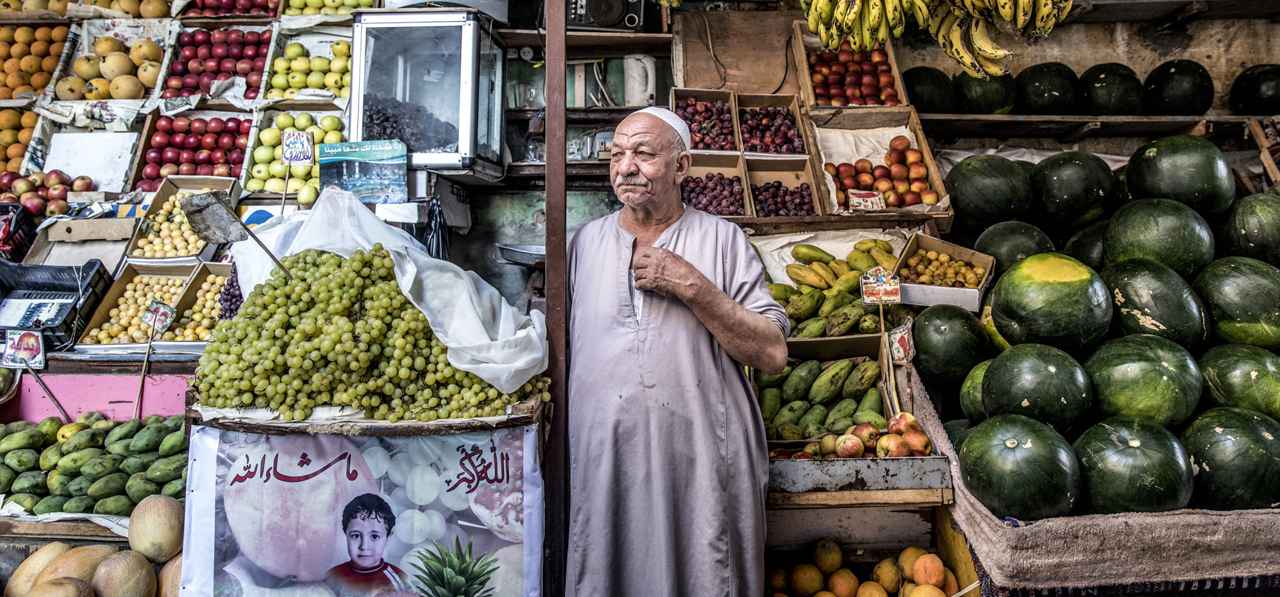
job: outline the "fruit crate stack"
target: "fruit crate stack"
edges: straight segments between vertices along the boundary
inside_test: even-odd
[[[817,36],[809,33],[806,22],[797,20],[792,24],[791,51],[797,72],[801,74],[799,81],[803,108],[810,113],[830,108],[848,107],[874,111],[878,107],[889,107],[909,105],[891,41],[884,48],[865,52],[854,52],[847,42],[834,52],[821,47]]]

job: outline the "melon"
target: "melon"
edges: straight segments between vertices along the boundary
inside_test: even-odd
[[[916,364],[923,377],[946,388],[950,394],[957,391],[972,368],[989,356],[990,346],[986,334],[977,318],[962,308],[951,305],[936,305],[923,310],[913,322],[912,333],[916,348]]]
[[[1224,256],[1241,256],[1254,258],[1275,266],[1280,266],[1280,196],[1272,194],[1254,194],[1235,201],[1222,216],[1215,229],[1215,238],[1219,253]]]
[[[1280,113],[1280,64],[1264,64],[1253,66],[1241,72],[1232,83],[1229,96],[1229,104],[1233,114],[1243,115],[1273,116]]]
[[[998,333],[1012,345],[1027,343],[1047,344],[1071,352],[1092,347],[1104,337],[1112,318],[1112,305],[1105,285],[1094,271],[1073,258],[1057,253],[1043,253],[1029,257],[1009,270],[996,284],[992,292],[992,317]]]
[[[173,498],[160,495],[152,495],[143,499],[136,506],[130,516],[129,541],[131,549],[155,563],[165,563],[182,549],[184,522],[184,506]]]
[[[1193,487],[1193,473],[1187,451],[1173,434],[1161,426],[1145,419],[1134,417],[1111,417],[1086,430],[1072,446],[1080,462],[1087,505],[1095,512],[1103,514],[1126,512],[1160,512],[1185,508],[1191,499]]]
[[[1133,198],[1128,188],[1127,177],[1128,166],[1127,163],[1119,167],[1112,171],[1115,182],[1116,202],[1118,206],[1133,200]]]
[[[25,559],[10,576],[4,590],[4,597],[25,597],[30,590],[35,579],[47,565],[72,548],[64,543],[54,541],[45,545]]]
[[[1280,416],[1280,355],[1255,346],[1229,344],[1214,347],[1205,352],[1198,360],[1209,396],[1219,405],[1255,410],[1273,418]]]
[[[939,69],[927,66],[917,66],[904,71],[901,76],[910,103],[920,113],[939,113],[948,114],[955,113],[955,100],[951,79]]]
[[[272,437],[261,443],[247,448],[243,454],[228,455],[234,460],[257,462],[263,458],[279,462],[282,474],[301,476],[346,454],[350,460],[330,468],[319,477],[303,483],[275,483],[247,482],[231,485],[233,478],[228,475],[221,490],[230,528],[243,556],[264,571],[281,578],[292,576],[303,582],[323,580],[327,571],[335,565],[349,560],[340,518],[342,510],[353,498],[366,493],[378,493],[378,488],[358,449],[346,438],[332,435]],[[312,465],[305,469],[298,466],[304,451]]]
[[[1134,199],[1157,198],[1174,200],[1186,204],[1207,218],[1225,212],[1235,197],[1235,184],[1233,175],[1221,151],[1211,142],[1201,137],[1189,135],[1178,135],[1152,141],[1138,148],[1131,157],[1126,172],[1127,188]]]
[[[985,360],[974,366],[966,377],[961,387],[960,394],[960,404],[962,412],[971,425],[975,425],[988,418],[982,399],[983,393],[983,383],[986,372],[993,360]]]
[[[985,79],[973,77],[961,71],[953,77],[953,88],[958,112],[972,114],[1009,114],[1014,109],[1016,88],[1014,76],[1009,75],[996,76]]]
[[[1009,221],[995,224],[990,227],[979,236],[973,247],[975,251],[995,258],[996,262],[994,273],[997,278],[1010,268],[1031,255],[1055,251],[1054,244],[1046,234],[1033,225],[1017,221]]]
[[[1019,114],[1041,115],[1046,114],[1052,115],[1075,114],[1079,109],[1079,78],[1071,68],[1059,62],[1050,62],[1033,65],[1022,70],[1015,79],[1015,111]]]
[[[1028,160],[1013,160],[1013,162],[1023,169],[1029,178],[1034,172],[1036,165],[1037,164]]]
[[[91,582],[96,569],[101,562],[117,552],[117,548],[113,545],[90,545],[71,549],[62,554],[45,566],[33,581],[33,586],[54,579],[65,577],[77,578],[87,583]]]
[[[1029,214],[1033,206],[1032,192],[1029,178],[1023,169],[1008,159],[992,155],[973,155],[956,164],[947,174],[944,185],[948,191],[958,222],[963,225],[984,229],[999,222],[1022,218]]]
[[[1076,232],[1068,240],[1063,246],[1062,253],[1075,259],[1095,270],[1101,270],[1105,266],[1104,251],[1104,240],[1109,224],[1109,220],[1104,220],[1090,225]]]
[[[99,565],[92,580],[93,593],[98,597],[155,597],[157,581],[155,572],[147,558],[135,551],[123,551],[108,558]]]
[[[1213,323],[1213,329],[1217,338],[1228,343],[1253,345],[1272,350],[1280,348],[1280,328],[1276,327],[1280,319],[1280,270],[1266,263],[1246,257],[1227,257],[1210,263],[1195,280],[1192,287],[1205,303]]]
[[[1280,503],[1280,423],[1263,414],[1243,409],[1223,407],[1209,410],[1196,417],[1181,434],[1181,439],[1190,456],[1195,479],[1191,505],[1195,507],[1220,510],[1269,509]]]
[[[37,585],[28,593],[28,597],[95,597],[94,591],[88,582],[72,577],[62,577],[46,581]],[[105,594],[98,594],[97,597],[109,597]]]
[[[1214,98],[1214,84],[1211,76],[1204,66],[1192,60],[1179,59],[1166,62],[1156,67],[1147,77],[1143,84],[1144,92],[1143,103],[1145,115],[1178,115],[1197,116],[1205,114],[1211,106]]]
[[[983,376],[982,387],[983,412],[987,415],[1016,414],[1030,417],[1061,431],[1072,428],[1087,412],[1092,402],[1093,390],[1084,368],[1067,353],[1054,347],[1037,344],[1018,344],[995,357]]]
[[[122,75],[111,80],[109,87],[109,93],[113,99],[142,99],[146,92],[146,88],[142,82],[135,75]]]
[[[180,597],[183,555],[180,553],[168,561],[162,568],[158,577],[156,597]]]
[[[1213,234],[1206,219],[1184,204],[1165,199],[1140,199],[1124,205],[1110,219],[1104,242],[1104,260],[1109,266],[1129,259],[1144,258],[1163,264],[1185,278],[1191,278],[1213,259],[1215,247]]]
[[[1031,178],[1032,191],[1037,203],[1035,212],[1039,221],[1046,226],[1071,231],[1102,219],[1113,209],[1114,177],[1106,162],[1093,154],[1079,151],[1068,151],[1056,154],[1039,162]]]
[[[1080,75],[1080,87],[1084,113],[1091,115],[1141,115],[1143,90],[1141,81],[1135,71],[1126,65],[1118,63],[1106,63],[1093,66]]]
[[[1099,274],[1109,289],[1115,313],[1114,330],[1123,335],[1150,334],[1168,339],[1190,350],[1196,350],[1208,340],[1210,328],[1207,312],[1202,301],[1192,290],[1189,284],[1175,272],[1162,264],[1148,259],[1138,258],[1123,261],[1103,269]]]
[[[1166,427],[1174,427],[1186,420],[1195,410],[1203,390],[1203,381],[1198,364],[1187,350],[1172,341],[1152,335],[1138,334],[1107,341],[1085,361],[1084,366],[1092,383],[1098,410],[1104,414],[1142,417]]]
[[[1052,428],[1031,418],[1015,414],[1006,414],[992,417],[973,428],[958,451],[958,464],[965,489],[997,517],[1029,521],[1066,515],[1070,513],[1081,493],[1081,475],[1078,461],[1070,445]]]

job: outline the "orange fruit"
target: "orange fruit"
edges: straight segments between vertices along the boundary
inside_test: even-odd
[[[43,58],[41,64],[41,70],[46,73],[52,74],[58,65],[59,60],[58,56],[51,55]]]
[[[42,71],[42,60],[40,57],[33,55],[24,56],[20,61],[20,68],[22,72],[29,75]]]
[[[34,33],[36,40],[48,42],[52,40],[52,29],[46,26],[37,28]]]
[[[65,44],[64,42],[59,41],[51,43],[49,50],[49,55],[55,57],[55,58],[60,57],[63,52]]]
[[[855,597],[859,582],[855,575],[849,570],[845,568],[841,568],[835,572],[828,578],[827,585],[827,589],[836,597]]]
[[[28,85],[30,80],[30,75],[20,71],[8,75],[5,82],[6,85],[14,89],[16,94],[19,88]]]
[[[0,129],[7,130],[15,130],[21,127],[22,114],[14,109],[5,109],[0,111]]]
[[[25,153],[26,148],[25,144],[20,143],[16,143],[6,147],[6,155],[9,159],[22,158]]]
[[[15,29],[12,27],[5,26],[7,27],[0,27],[0,41],[8,43],[13,43],[15,40]]]
[[[30,46],[26,43],[13,43],[10,48],[10,55],[14,58],[21,58],[30,54]]]
[[[13,93],[16,95],[26,91],[34,92],[35,90],[33,87],[29,85],[22,85],[14,88]]]
[[[942,589],[940,589],[931,585],[919,585],[916,589],[912,591],[912,597],[947,597]]]
[[[18,136],[18,143],[25,145],[29,143],[33,135],[34,131],[34,127],[27,127],[20,130]],[[17,90],[14,91],[17,93]]]
[[[12,57],[4,61],[3,70],[5,74],[12,74],[20,71],[20,59],[18,58]]]
[[[945,595],[949,596],[954,595],[959,592],[958,580],[950,569],[945,569],[945,580],[942,588]]]
[[[67,39],[69,32],[69,26],[61,25],[52,29],[51,34],[51,40],[55,42],[63,42]]]
[[[6,168],[7,171],[16,173],[20,171],[23,158],[21,157],[9,159]]]
[[[29,111],[21,115],[21,121],[20,123],[22,128],[34,128],[38,122],[39,114],[33,111]],[[11,127],[15,129],[19,127]]]
[[[6,42],[0,42],[0,60],[7,60],[10,56],[10,44]]]
[[[942,562],[939,557],[933,554],[925,554],[916,559],[914,565],[913,576],[914,580],[917,585],[930,585],[939,588],[943,586],[945,579],[945,569]]]
[[[13,91],[9,88],[4,86],[0,86],[0,99],[12,99]]]
[[[31,55],[43,58],[44,57],[50,55],[50,43],[46,41],[35,41],[30,46]]]
[[[14,40],[20,43],[29,44],[36,40],[34,28],[27,26],[21,26],[16,29],[14,33]]]
[[[807,564],[800,564],[793,567],[790,573],[789,582],[792,594],[798,597],[810,597],[822,589],[824,584],[823,575],[817,567]]]
[[[14,129],[8,129],[6,130],[0,130],[0,147],[7,147],[17,142],[18,130]]]
[[[51,73],[41,71],[32,74],[30,84],[36,91],[41,91],[47,86],[51,79]]]
[[[857,597],[888,597],[888,592],[880,585],[873,581],[869,581],[861,584],[858,588],[856,594]]]

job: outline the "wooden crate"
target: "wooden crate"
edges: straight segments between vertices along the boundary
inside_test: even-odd
[[[813,128],[811,134],[816,145],[819,135],[818,129],[858,130],[906,126],[915,138],[913,144],[923,155],[923,162],[929,170],[928,180],[930,188],[937,192],[939,198],[947,196],[944,183],[932,154],[928,141],[914,108],[909,106],[902,106],[869,111],[863,108],[826,109],[809,113],[809,123]],[[875,212],[855,212],[847,217],[857,217],[867,213],[898,213],[908,217],[917,217],[935,220],[940,231],[944,233],[949,231],[954,218],[954,211],[950,206],[943,210],[917,212],[896,208],[889,208]],[[822,184],[827,192],[822,203],[829,208],[832,192],[828,180],[830,176],[822,169],[824,156],[819,151],[814,152],[815,172],[820,172]],[[877,164],[883,163],[883,156],[863,156]]]
[[[157,129],[157,122],[162,116],[159,110],[155,110],[147,118],[137,146],[129,176],[124,187],[125,191],[133,190],[139,182],[143,179],[142,172],[147,163],[145,158],[147,151],[152,148],[151,139]],[[202,118],[207,120],[213,118],[234,118],[252,121],[255,115],[249,112],[198,109],[184,112],[177,114],[173,118],[181,116],[191,119]],[[245,155],[238,164],[229,161],[227,165],[232,167],[239,165],[244,169],[244,165],[248,160],[248,148],[241,150]],[[239,135],[239,131],[234,131],[233,135]],[[198,174],[193,174],[189,176],[202,176]],[[211,174],[203,176],[214,176]],[[232,132],[228,130],[223,132]]]
[[[849,108],[861,111],[874,111],[894,107],[872,106],[827,107],[817,105],[806,52],[822,49],[817,35],[810,33],[806,22],[802,20],[793,21],[793,32],[791,44],[792,60],[797,71],[803,109],[808,112],[845,109]],[[900,103],[899,107],[909,105],[893,47],[893,41],[886,42],[885,48]]]
[[[692,154],[692,164],[687,176],[695,178],[702,178],[711,173],[719,173],[729,177],[737,176],[741,181],[743,188],[743,196],[745,216],[718,216],[730,221],[734,221],[755,216],[750,189],[750,183],[742,155],[725,152],[698,152]]]
[[[748,185],[761,185],[778,181],[788,188],[795,188],[804,182],[809,185],[814,205],[815,215],[826,215],[823,187],[817,186],[811,160],[806,156],[784,157],[749,157],[745,158]],[[756,218],[775,219],[783,220],[792,218],[781,217],[775,218],[760,215],[754,204],[755,200],[754,193],[750,193],[752,204],[750,213]]]
[[[900,272],[919,249],[949,254],[954,259],[959,259],[984,268],[986,272],[977,289],[947,287],[910,283],[903,279],[901,285],[901,298],[903,303],[912,305],[927,306],[942,304],[956,305],[975,313],[981,311],[982,296],[990,287],[993,281],[995,265],[995,258],[970,249],[927,236],[916,234],[911,238],[899,257],[895,265],[895,273]]]
[[[674,111],[677,102],[693,98],[698,101],[723,101],[728,104],[731,112],[735,146],[734,152],[741,152],[742,144],[738,115],[737,95],[731,91],[679,88],[670,89],[669,100],[669,108]],[[725,153],[731,153],[724,150],[694,150],[690,148],[692,152]]]
[[[798,96],[786,94],[736,94],[736,101],[739,112],[754,108],[772,107],[777,108],[789,108],[791,114],[796,120],[797,130],[803,139],[805,150],[802,154],[779,154],[745,151],[745,144],[743,144],[744,154],[751,157],[762,156],[812,155],[816,150],[809,132],[809,127],[804,124],[805,116],[801,111]],[[738,140],[742,144],[741,123],[741,113],[737,119],[738,130],[736,134]]]

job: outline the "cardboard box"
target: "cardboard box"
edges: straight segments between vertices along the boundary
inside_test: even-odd
[[[796,128],[804,142],[804,151],[799,154],[778,154],[749,151],[745,151],[744,156],[753,157],[809,155],[816,150],[805,122],[806,116],[802,113],[797,96],[785,94],[736,94],[736,102],[739,112],[755,108],[788,108],[790,113],[795,120]],[[737,133],[738,142],[743,143],[741,129]],[[742,114],[738,114],[736,120],[739,127],[741,127],[741,121]]]
[[[154,276],[175,277],[183,280],[182,292],[185,293],[194,275],[201,266],[197,265],[158,265],[126,262],[113,284],[99,305],[81,338],[75,347],[76,352],[97,354],[116,353],[140,354],[146,351],[147,343],[101,344],[87,344],[83,342],[84,337],[98,329],[111,319],[110,311],[118,306],[119,299],[125,294],[127,286],[138,276]]]
[[[137,218],[99,218],[97,219],[71,220],[57,223],[40,231],[23,263],[27,264],[75,266],[83,265],[88,259],[100,259],[108,272],[115,272],[123,260],[138,222]]]
[[[233,266],[229,263],[209,263],[201,263],[192,276],[182,296],[175,309],[176,313],[175,319],[167,331],[180,331],[184,313],[195,305],[201,288],[209,275],[227,277],[231,276]],[[207,341],[155,340],[152,344],[153,351],[163,353],[203,354]]]
[[[745,167],[744,158],[739,154],[733,154],[725,152],[699,152],[693,154],[690,171],[687,176],[698,178],[704,178],[707,174],[718,173],[730,178],[736,176],[740,178],[743,188],[744,216],[719,216],[731,221],[743,217],[755,217],[751,199],[750,182]]]
[[[803,106],[809,112],[833,109],[840,109],[827,106],[818,106],[814,92],[807,55],[808,51],[819,51],[823,49],[818,36],[809,32],[806,21],[798,20],[792,24],[791,50],[794,67],[796,68]],[[885,45],[892,76],[901,106],[909,105],[895,54],[893,40],[889,40]],[[883,106],[848,106],[848,108],[866,112],[886,108]]]
[[[677,102],[693,98],[699,102],[710,101],[724,101],[729,107],[732,117],[732,124],[735,146],[733,152],[741,153],[742,143],[738,118],[738,108],[736,94],[730,91],[682,88],[671,88],[668,107],[674,111]],[[691,152],[724,153],[732,153],[725,150],[694,150],[690,148]]]
[[[172,264],[184,264],[193,266],[212,259],[218,245],[208,244],[198,254],[185,257],[156,258],[136,257],[132,254],[138,247],[138,241],[145,237],[146,218],[159,212],[166,200],[180,191],[198,191],[204,188],[227,191],[233,211],[242,192],[239,182],[232,178],[192,176],[172,176],[165,179],[160,188],[154,195],[129,245],[125,256],[130,263],[155,265]]]
[[[768,157],[746,157],[745,162],[749,185],[762,185],[774,182],[780,182],[789,189],[797,188],[802,184],[808,184],[813,202],[815,216],[826,215],[825,204],[822,193],[823,189],[815,184],[815,178],[811,160],[806,156],[783,157],[777,156]],[[755,204],[755,193],[751,192],[752,206],[750,213],[759,218],[770,217],[762,214]]]
[[[944,241],[917,233],[912,236],[895,265],[895,273],[906,267],[906,262],[920,249],[948,254],[954,259],[962,260],[985,268],[986,272],[977,289],[926,285],[909,283],[904,279],[901,284],[901,300],[906,304],[925,306],[941,304],[956,305],[975,313],[980,312],[983,294],[989,287],[994,276],[995,261],[993,257]]]

